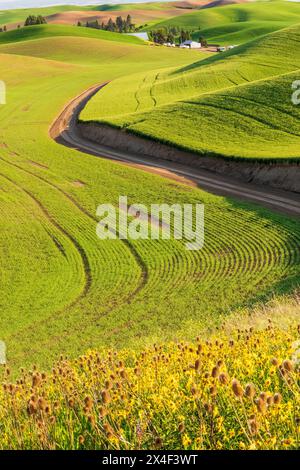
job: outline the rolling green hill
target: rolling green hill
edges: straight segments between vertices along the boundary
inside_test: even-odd
[[[13,369],[34,363],[47,368],[60,353],[74,357],[92,347],[139,347],[154,341],[195,337],[195,332],[219,323],[230,311],[238,311],[274,296],[291,292],[299,284],[300,268],[299,258],[300,226],[298,220],[290,220],[257,207],[214,196],[196,188],[192,188],[62,146],[51,140],[48,134],[50,124],[69,100],[93,84],[125,77],[127,86],[139,76],[156,77],[158,70],[172,85],[168,96],[157,78],[157,96],[163,101],[175,96],[182,77],[186,76],[196,89],[196,75],[201,68],[199,52],[174,50],[89,38],[53,37],[0,45],[0,77],[5,79],[7,87],[7,104],[0,107],[0,220],[1,224],[0,239],[1,275],[0,321],[1,339],[6,342],[8,362]],[[120,194],[128,195],[130,203],[206,203],[205,248],[198,251],[186,251],[185,240],[112,240],[100,241],[95,234],[97,221],[96,208],[100,203],[111,203],[116,206]],[[206,58],[202,68],[210,70],[219,63],[216,58]],[[226,59],[215,81],[222,87]],[[66,54],[55,58],[54,46],[63,49]],[[123,95],[118,95],[120,109],[123,113],[121,96],[127,99],[127,89],[123,87]],[[142,102],[148,94],[145,80],[145,95],[141,97],[141,109],[149,105]],[[201,79],[209,89],[210,82],[206,72]],[[245,64],[243,52],[239,50],[240,60]],[[249,74],[253,73],[251,64],[247,69]],[[83,42],[79,51],[78,38]]]
[[[193,31],[192,35],[197,41],[200,35],[206,37],[210,43],[225,44],[242,44],[263,35],[289,26],[295,24],[300,23],[300,4],[291,2],[274,0],[235,5],[231,5],[204,9],[185,14],[179,17],[174,18],[151,25],[148,29],[159,29],[159,28],[176,26],[180,28]]]
[[[113,56],[118,61],[122,61],[133,71],[143,69],[143,58],[145,57],[144,65],[148,68],[147,64],[148,60],[153,61],[153,68],[163,61],[164,67],[173,66],[177,64],[189,64],[199,58],[199,53],[195,51],[188,55],[183,51],[176,51],[164,48],[159,51],[135,37],[88,28],[81,28],[69,26],[47,25],[38,25],[19,29],[0,35],[0,53],[22,55],[81,64],[93,64],[99,66],[105,62],[110,63]],[[200,54],[200,57],[206,57],[206,54]],[[111,67],[115,67],[112,62]]]
[[[223,55],[214,56],[182,69],[160,71],[156,74],[140,74],[130,80],[126,78],[113,82],[87,105],[81,116],[82,121],[96,120],[124,128],[129,131],[186,149],[195,151],[200,154],[239,158],[271,159],[276,158],[300,158],[299,135],[297,131],[300,109],[291,103],[291,84],[299,77],[300,61],[300,26],[293,26],[278,32],[270,34],[239,47]],[[120,95],[125,86],[129,93],[124,105],[120,105]]]
[[[45,38],[50,38],[60,36],[68,36],[82,38],[104,39],[105,40],[129,43],[134,44],[143,44],[143,41],[136,37],[127,35],[90,28],[70,26],[60,25],[37,25],[35,26],[29,26],[17,29],[0,34],[0,45],[3,44],[16,43],[22,41],[27,41]]]

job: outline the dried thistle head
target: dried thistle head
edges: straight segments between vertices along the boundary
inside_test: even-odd
[[[161,449],[163,444],[163,442],[161,438],[160,437],[156,437],[154,443],[155,448],[157,449]]]
[[[105,389],[110,390],[113,386],[112,382],[110,380],[106,380],[105,383]]]
[[[74,406],[74,399],[72,398],[71,397],[68,401],[68,406],[71,408],[75,407]]]
[[[101,393],[102,400],[104,404],[106,404],[110,403],[111,399],[109,392],[107,390],[103,390]]]
[[[106,416],[107,412],[105,408],[102,406],[99,408],[99,418],[102,419]]]
[[[267,400],[267,398],[268,396],[266,392],[261,392],[260,395],[261,401],[262,399],[265,403]]]
[[[204,404],[204,408],[207,413],[210,414],[213,412],[213,406],[210,404],[206,402]]]
[[[32,377],[32,386],[33,388],[37,387],[40,383],[41,382],[41,378],[39,374],[35,373],[34,373]]]
[[[243,389],[241,385],[238,380],[234,379],[232,382],[232,388],[233,392],[236,397],[241,398],[243,397]]]
[[[266,404],[264,400],[260,397],[255,400],[256,407],[257,405],[257,410],[262,414],[264,414],[266,411]]]
[[[185,430],[185,426],[183,422],[181,422],[178,427],[178,429],[179,433],[183,433]]]
[[[226,374],[227,373],[221,373],[219,376],[219,380],[222,385],[226,385],[228,382],[228,378]]]
[[[245,396],[251,399],[253,399],[256,393],[254,385],[251,383],[250,383],[246,385],[245,390]]]
[[[94,427],[95,425],[95,420],[93,416],[91,415],[88,416],[88,421],[91,426]]]
[[[291,361],[289,360],[285,360],[284,362],[283,360],[282,366],[285,371],[289,372],[293,371],[293,365]]]
[[[38,407],[41,411],[45,411],[47,404],[46,400],[42,397],[39,397],[38,402]]]
[[[282,395],[279,393],[275,393],[273,397],[273,400],[275,405],[279,405],[281,403],[282,399]]]
[[[93,400],[90,396],[86,396],[84,399],[85,406],[89,411],[93,406]]]
[[[254,419],[250,419],[248,423],[250,431],[252,435],[256,435],[257,434],[259,429],[258,424],[255,418]]]
[[[269,396],[267,399],[267,402],[268,406],[272,406],[274,404],[274,400],[273,396]]]
[[[27,411],[29,415],[33,415],[36,414],[37,410],[37,407],[35,403],[30,400],[29,401],[27,407]]]
[[[56,420],[56,417],[53,415],[52,415],[49,420],[51,424],[55,424]]]

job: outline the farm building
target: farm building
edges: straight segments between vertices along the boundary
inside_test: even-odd
[[[191,40],[187,40],[183,42],[180,45],[181,48],[185,48],[196,49],[203,47],[201,45],[201,43]]]

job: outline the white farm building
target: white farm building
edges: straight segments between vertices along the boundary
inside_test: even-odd
[[[191,40],[187,40],[183,42],[180,45],[181,48],[184,48],[197,49],[201,48],[201,43]]]

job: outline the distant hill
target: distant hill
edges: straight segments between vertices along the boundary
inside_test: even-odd
[[[168,27],[177,27],[193,31],[192,35],[194,39],[198,39],[200,35],[206,37],[210,43],[225,44],[241,44],[260,36],[289,26],[295,24],[300,23],[300,3],[286,2],[288,1],[273,0],[232,5],[218,6],[214,8],[202,8],[171,19],[156,23],[155,26],[151,26],[147,29],[156,29]],[[220,2],[213,2],[214,4],[223,5],[223,0]]]
[[[80,21],[84,23],[88,21],[92,21],[107,22],[110,17],[114,19],[118,16],[123,16],[129,14],[133,17],[133,20],[137,25],[153,23],[181,15],[188,12],[211,5],[211,0],[202,0],[193,2],[191,1],[175,2],[161,2],[133,4],[125,4],[90,6],[63,5],[41,8],[34,8],[10,10],[0,10],[0,26],[6,25],[9,30],[17,28],[18,25],[23,25],[26,18],[29,14],[40,15],[44,16],[48,23],[73,25]],[[249,0],[224,0],[228,3],[238,3],[247,1]]]
[[[87,121],[95,120],[126,129],[131,132],[182,148],[195,151],[200,154],[221,156],[229,158],[300,159],[300,131],[299,126],[300,108],[291,104],[291,86],[294,80],[299,79],[300,67],[300,24],[265,36],[237,48],[230,52],[215,55],[204,60],[199,57],[199,61],[188,67],[167,71],[161,70],[151,74],[140,74],[115,81],[100,94],[94,97],[83,112],[81,118]],[[121,107],[123,89],[127,90],[126,108]]]

